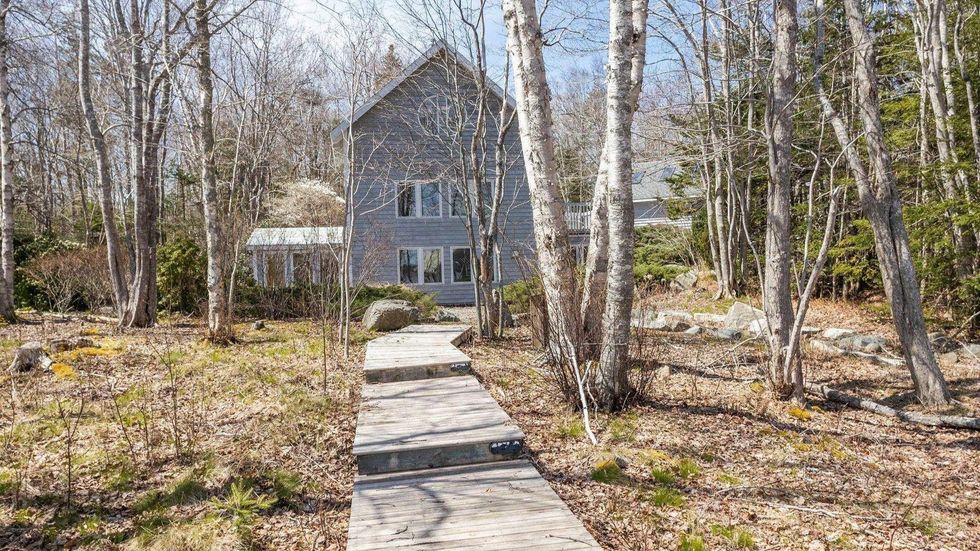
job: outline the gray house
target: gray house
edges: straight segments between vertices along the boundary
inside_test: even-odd
[[[372,283],[400,283],[435,295],[441,304],[470,304],[474,303],[473,273],[463,197],[465,193],[494,193],[494,147],[502,121],[498,121],[501,102],[513,102],[502,90],[490,81],[489,111],[484,141],[488,157],[482,190],[474,190],[471,170],[461,162],[460,151],[468,151],[474,137],[476,87],[471,64],[445,43],[436,43],[356,110],[351,118],[332,130],[331,140],[346,147],[351,139],[354,162],[344,167],[354,186],[353,201],[355,220],[353,229],[352,278]],[[506,284],[526,275],[526,261],[533,258],[532,220],[516,118],[504,137],[506,156],[498,239],[499,260],[493,268],[499,284]]]

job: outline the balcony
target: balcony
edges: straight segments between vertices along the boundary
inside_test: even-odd
[[[565,204],[566,220],[570,234],[586,234],[590,232],[591,212],[591,203],[581,202],[569,202]]]

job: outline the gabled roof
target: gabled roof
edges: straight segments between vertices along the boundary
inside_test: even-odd
[[[356,109],[351,120],[342,122],[333,129],[330,134],[331,142],[341,138],[350,125],[355,123],[407,79],[414,74],[426,63],[433,59],[443,51],[472,74],[476,69],[471,62],[461,55],[458,51],[443,40],[437,40],[425,52],[409,65],[398,75],[390,80],[364,103]],[[489,88],[500,99],[507,102],[511,108],[517,108],[514,100],[495,82],[491,78],[486,78]]]
[[[281,227],[267,228],[258,228],[253,231],[246,244],[246,248],[278,248],[301,247],[338,244],[342,243],[342,235],[343,227],[299,227],[285,228]]]

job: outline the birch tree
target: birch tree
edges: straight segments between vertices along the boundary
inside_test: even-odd
[[[8,74],[8,62],[11,39],[8,21],[11,10],[11,0],[0,0],[0,316],[10,323],[16,321],[14,310],[14,203],[14,161],[12,121],[10,103],[10,90]]]

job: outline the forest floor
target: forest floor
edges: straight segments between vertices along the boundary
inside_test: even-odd
[[[336,361],[335,348],[315,321],[270,322],[260,331],[239,325],[240,342],[223,348],[204,343],[198,320],[168,319],[155,329],[122,331],[93,319],[27,316],[27,323],[0,329],[0,359],[7,361],[21,342],[87,334],[100,345],[59,354],[54,370],[0,378],[0,549],[71,547],[85,549],[344,549],[355,465],[351,453],[360,389],[359,357],[370,334],[357,332],[351,362]],[[974,432],[919,427],[815,399],[804,409],[769,399],[757,376],[764,351],[758,345],[652,331],[639,336],[635,348],[657,374],[637,403],[624,413],[592,418],[599,446],[588,444],[580,419],[563,405],[524,328],[517,328],[501,343],[477,342],[466,347],[479,378],[526,433],[528,456],[604,547],[611,549],[975,549],[980,535],[980,435]],[[806,356],[807,376],[845,391],[915,410],[907,372],[848,359]],[[875,307],[817,301],[807,322],[820,327],[848,327],[895,338]],[[980,414],[980,363],[945,367],[961,414]],[[664,308],[723,312],[729,305],[710,301],[705,290],[651,297]],[[625,469],[611,467],[611,458],[625,459]]]

